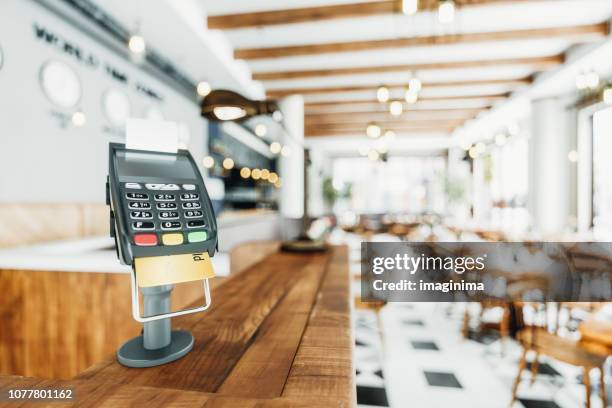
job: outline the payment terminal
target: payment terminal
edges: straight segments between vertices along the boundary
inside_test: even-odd
[[[132,367],[149,367],[173,361],[189,352],[193,346],[193,335],[184,331],[171,331],[169,318],[206,310],[211,304],[209,281],[214,275],[210,259],[217,249],[217,226],[211,203],[202,177],[190,153],[186,149],[173,152],[153,151],[128,148],[123,144],[111,143],[109,147],[109,173],[107,181],[107,202],[110,207],[111,234],[115,239],[118,257],[121,263],[132,266],[132,313],[134,319],[144,324],[143,334],[125,343],[117,352],[117,358],[121,364]],[[175,283],[203,281],[204,306],[170,313],[170,295]],[[139,291],[143,297],[144,315],[140,312]]]

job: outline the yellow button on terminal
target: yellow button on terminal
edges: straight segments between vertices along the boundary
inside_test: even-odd
[[[168,234],[163,234],[162,237],[162,243],[165,245],[179,245],[183,243],[183,235],[180,233],[170,233]]]

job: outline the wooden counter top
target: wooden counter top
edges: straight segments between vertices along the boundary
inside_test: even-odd
[[[0,378],[0,389],[34,387],[38,383],[47,387],[71,387],[75,389],[77,403],[95,407],[112,402],[110,406],[126,406],[140,401],[152,406],[167,406],[172,402],[197,406],[329,406],[338,407],[355,405],[354,370],[352,364],[352,347],[348,261],[346,247],[334,247],[326,253],[305,255],[276,252],[243,273],[231,277],[212,291],[213,308],[208,312],[173,319],[173,327],[191,330],[196,340],[193,350],[185,357],[167,365],[145,369],[126,368],[118,364],[114,358],[99,363],[80,374],[72,381],[40,380],[6,376]]]

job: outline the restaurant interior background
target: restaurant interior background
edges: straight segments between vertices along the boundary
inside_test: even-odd
[[[602,396],[612,390],[612,366],[606,359],[612,347],[612,310],[605,303],[610,297],[610,275],[596,268],[612,265],[612,255],[581,254],[568,244],[568,257],[597,263],[597,267],[574,265],[584,282],[602,286],[601,302],[523,305],[526,323],[538,322],[550,336],[523,362],[521,336],[508,331],[508,308],[500,304],[363,303],[358,299],[362,241],[513,241],[610,241],[612,235],[612,39],[610,35],[612,0],[267,0],[263,1],[167,0],[1,0],[0,13],[0,375],[68,379],[111,354],[136,329],[133,321],[123,327],[113,313],[129,316],[128,298],[115,301],[121,311],[97,310],[99,320],[115,322],[100,329],[88,320],[86,333],[75,334],[80,352],[70,354],[60,335],[43,327],[59,315],[84,313],[80,308],[49,308],[49,302],[78,285],[96,285],[93,276],[103,273],[118,277],[104,284],[103,300],[127,289],[126,268],[116,260],[105,197],[109,142],[123,142],[127,118],[177,121],[181,141],[198,163],[217,212],[220,251],[212,260],[220,280],[242,272],[278,248],[278,241],[297,237],[306,217],[309,237],[348,247],[351,288],[354,387],[358,406],[425,407],[509,407],[516,391],[515,408],[602,406]],[[240,121],[211,122],[201,116],[200,103],[212,90],[231,89],[252,100],[277,100],[281,111]],[[79,272],[80,278],[62,281],[62,273]],[[190,291],[182,304],[195,300]],[[508,291],[514,280],[505,275]]]

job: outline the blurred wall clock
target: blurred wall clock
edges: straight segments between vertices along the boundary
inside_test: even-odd
[[[80,100],[82,92],[81,83],[77,74],[70,66],[58,61],[49,61],[42,66],[40,72],[40,83],[43,91],[49,101],[58,106],[64,108],[70,108],[75,106]]]
[[[103,94],[102,105],[104,113],[108,120],[115,126],[121,126],[125,125],[127,119],[130,117],[131,109],[129,100],[126,94],[116,89],[111,88]]]

